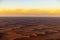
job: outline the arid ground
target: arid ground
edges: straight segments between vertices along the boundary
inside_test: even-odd
[[[60,40],[60,18],[58,17],[0,17],[0,40]]]

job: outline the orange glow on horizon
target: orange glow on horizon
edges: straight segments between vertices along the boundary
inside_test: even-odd
[[[22,15],[60,15],[60,9],[49,9],[51,10],[45,9],[11,9],[7,10],[0,10],[0,15],[7,15],[5,16],[10,15],[14,15],[12,16],[17,15],[15,16]]]

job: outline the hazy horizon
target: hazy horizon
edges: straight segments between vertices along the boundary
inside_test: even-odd
[[[0,16],[11,16],[9,17],[14,16],[15,16],[19,17],[17,16],[21,17],[19,16],[27,17],[25,16],[30,17],[28,16],[32,17],[30,16],[35,17],[60,17],[60,1],[58,0],[0,0]]]

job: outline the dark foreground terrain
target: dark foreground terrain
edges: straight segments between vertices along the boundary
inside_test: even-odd
[[[0,40],[60,40],[60,18],[55,17],[51,18],[53,17],[0,17]]]

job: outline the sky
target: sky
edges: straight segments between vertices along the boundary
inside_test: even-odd
[[[28,8],[43,8],[51,9],[55,8],[53,9],[60,8],[60,2],[59,4],[60,1],[58,0],[0,0],[0,9],[9,9],[13,8],[11,9],[18,8],[23,8],[21,9]]]
[[[60,16],[60,0],[0,0],[0,16],[34,16],[32,15],[37,16]],[[43,8],[45,10],[42,10]],[[18,9],[20,10],[15,10]],[[25,10],[28,9],[30,10]],[[39,10],[40,8],[41,10]],[[11,9],[12,9],[12,10],[11,11]],[[14,9],[14,10],[13,11],[13,9]],[[21,9],[22,9],[22,10],[21,11]],[[32,10],[31,11],[31,9],[32,9]],[[47,11],[47,9],[48,9],[48,10]],[[2,10],[4,11],[1,11]],[[6,10],[8,11],[5,11]]]

